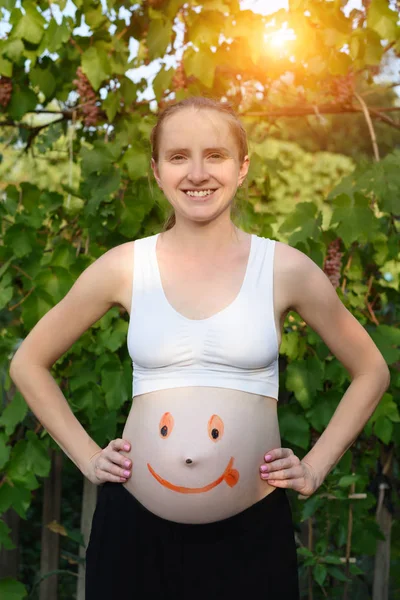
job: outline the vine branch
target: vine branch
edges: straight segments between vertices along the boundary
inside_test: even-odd
[[[369,131],[373,148],[375,160],[378,162],[380,161],[379,151],[376,138],[376,134],[373,126],[371,117],[367,106],[363,98],[354,90],[353,94],[360,104],[362,108],[363,113],[368,126]]]

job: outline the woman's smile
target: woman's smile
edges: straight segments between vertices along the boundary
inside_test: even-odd
[[[187,494],[202,493],[212,489],[224,481],[231,487],[235,486],[239,479],[239,472],[235,469],[232,468],[234,457],[231,458],[223,474],[213,482],[205,486],[198,488],[192,488],[174,485],[161,477],[155,472],[149,463],[146,464],[150,472],[157,481],[162,485],[173,491]]]

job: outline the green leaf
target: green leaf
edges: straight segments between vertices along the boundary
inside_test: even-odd
[[[302,202],[295,205],[295,209],[286,217],[278,231],[284,233],[291,233],[289,240],[289,244],[295,246],[300,242],[305,242],[309,237],[315,241],[316,241],[320,238],[321,234],[322,215],[319,210],[316,204],[312,202]]]
[[[120,155],[121,149],[120,147],[112,144],[107,144],[99,140],[94,143],[92,148],[82,147],[80,152],[80,156],[82,160],[82,169],[84,178],[86,178],[93,173],[101,174],[102,171],[109,170],[110,166],[114,164]]]
[[[213,86],[215,74],[216,62],[216,57],[209,48],[200,46],[199,51],[195,51],[193,48],[189,48],[184,54],[183,61],[185,71],[188,76],[194,75],[205,87],[210,88]]]
[[[193,16],[188,28],[188,42],[192,42],[196,47],[200,43],[209,46],[217,46],[220,38],[220,33],[224,28],[226,17],[219,11],[213,11],[209,9],[198,14],[192,13]]]
[[[27,592],[25,586],[21,583],[9,577],[5,577],[7,578],[0,579],[0,597],[5,600],[21,600],[27,597]]]
[[[45,20],[36,9],[34,5],[24,1],[24,6],[25,14],[21,17],[16,26],[13,33],[14,37],[24,39],[28,42],[36,45],[40,43],[44,30]]]
[[[29,87],[25,86],[13,85],[13,90],[10,102],[7,108],[9,116],[16,121],[20,121],[21,119],[26,113],[34,110],[38,102],[36,95]]]
[[[10,550],[14,548],[15,548],[15,545],[12,541],[9,535],[11,532],[11,530],[4,521],[0,519],[0,551],[3,547],[6,550]],[[0,585],[1,585],[1,579],[0,581]],[[0,591],[1,591],[1,587],[0,586]]]
[[[379,225],[370,207],[370,202],[368,198],[356,191],[353,198],[344,194],[336,197],[332,203],[334,208],[331,220],[330,226],[337,224],[336,231],[338,235],[342,238],[346,246],[350,246],[355,241],[365,243],[372,239],[378,231]]]
[[[128,324],[125,320],[120,320],[114,324],[111,330],[104,331],[100,331],[98,334],[97,339],[100,344],[112,352],[114,352],[122,346],[126,341],[126,337],[128,328]]]
[[[33,431],[26,431],[26,438],[28,441],[27,452],[29,456],[29,463],[30,467],[37,476],[48,477],[51,466],[51,461],[46,448],[43,443],[38,438]]]
[[[376,32],[371,30],[367,28],[364,33],[363,41],[365,45],[364,54],[364,60],[365,64],[370,65],[380,65],[384,51],[384,49],[382,45],[380,36]]]
[[[386,417],[379,417],[376,421],[374,425],[374,433],[383,443],[388,444],[391,440],[393,429],[393,423]]]
[[[129,176],[131,180],[135,180],[144,177],[148,177],[150,159],[143,149],[139,144],[135,144],[129,149],[125,153],[123,159],[122,164],[126,166]]]
[[[296,398],[303,408],[309,408],[318,391],[323,391],[324,366],[316,357],[312,357],[305,360],[291,363],[287,366],[286,373],[286,380],[285,384],[287,389],[294,392]]]
[[[0,433],[0,471],[3,469],[4,465],[8,462],[10,454],[11,449],[9,445],[7,445],[8,437],[7,435],[1,432]]]
[[[380,325],[375,328],[375,330],[370,332],[370,335],[376,345],[382,354],[385,361],[389,366],[397,362],[400,358],[400,329],[386,325]]]
[[[172,22],[169,20],[153,19],[150,24],[146,39],[147,46],[149,51],[149,56],[150,60],[154,60],[156,58],[163,57],[168,46],[172,39]]]
[[[12,62],[9,61],[1,56],[0,57],[0,75],[11,78],[12,76],[13,66]]]
[[[340,487],[344,487],[342,488],[348,487],[354,483],[356,483],[360,480],[360,476],[356,475],[345,475],[340,478],[337,485]]]
[[[14,481],[12,486],[6,481],[0,488],[0,514],[5,513],[11,506],[21,518],[26,519],[26,513],[31,501],[31,494],[29,490],[18,485]]]
[[[130,239],[138,232],[145,217],[151,210],[154,203],[154,198],[149,194],[146,181],[146,186],[137,184],[135,191],[135,193],[130,192],[125,195],[124,200],[125,205],[119,207],[120,213],[120,225],[119,230],[121,234]]]
[[[323,504],[323,500],[317,495],[313,495],[308,499],[304,501],[301,519],[302,522],[306,520],[312,516]]]
[[[33,86],[38,86],[39,88],[44,94],[46,98],[50,98],[53,94],[55,90],[56,86],[56,81],[51,72],[48,68],[40,68],[38,65],[31,70],[29,74],[30,80]]]
[[[82,54],[82,70],[89,80],[94,90],[97,91],[100,87],[101,83],[111,75],[110,64],[107,54],[103,49],[95,46],[92,46]]]
[[[313,576],[316,582],[321,586],[323,586],[327,573],[327,568],[322,564],[317,564],[313,569]]]
[[[13,296],[13,289],[11,286],[7,287],[0,283],[0,310],[6,307],[11,300]]]
[[[345,582],[350,581],[350,579],[346,577],[346,575],[338,568],[334,566],[329,565],[327,568],[328,573],[337,580]]]
[[[397,13],[389,8],[387,0],[372,0],[368,8],[367,17],[367,25],[378,33],[383,40],[392,41],[396,40],[398,29],[397,23],[398,17]]]
[[[90,28],[94,30],[104,26],[108,21],[107,16],[103,14],[102,7],[100,3],[96,6],[91,5],[91,8],[86,8],[84,13],[85,17],[85,21]]]
[[[315,429],[319,432],[321,432],[325,429],[332,417],[337,407],[339,399],[329,398],[325,396],[322,398],[318,399],[318,401],[314,403],[308,411],[306,415],[312,426]]]
[[[71,33],[66,21],[66,18],[64,17],[60,25],[54,20],[56,19],[51,19],[47,28],[43,39],[40,48],[42,51],[46,50],[51,53],[55,53],[70,39]]]
[[[164,92],[168,89],[170,89],[172,78],[175,72],[173,68],[166,70],[164,65],[159,71],[153,81],[152,86],[157,100],[160,100]]]
[[[280,408],[279,413],[279,420],[281,436],[290,443],[304,449],[308,448],[310,437],[309,425],[306,419],[301,414],[295,414],[292,407],[285,406]]]
[[[285,354],[291,360],[295,360],[304,356],[307,346],[305,338],[295,331],[288,333],[283,333],[282,338],[280,349],[280,354]]]
[[[399,411],[398,407],[396,403],[393,399],[393,396],[389,393],[385,393],[381,399],[370,419],[373,424],[379,417],[386,417],[393,422],[400,422],[400,418]]]
[[[35,285],[37,290],[44,291],[52,300],[52,302],[57,303],[68,293],[74,282],[72,275],[68,271],[68,270],[61,267],[52,266],[46,269],[42,269],[37,275],[35,279]]]
[[[82,182],[81,189],[82,195],[88,197],[89,201],[84,209],[84,213],[85,217],[91,216],[96,214],[100,205],[104,201],[108,201],[111,194],[119,188],[121,181],[121,174],[119,169],[113,167],[110,169],[105,171],[98,175],[96,174],[91,174],[86,180]]]
[[[23,397],[18,390],[14,395],[11,401],[7,404],[0,417],[0,425],[4,427],[6,435],[8,436],[12,435],[14,431],[17,424],[21,423],[24,419],[28,411],[28,407],[26,402]]]
[[[102,107],[105,111],[109,122],[113,121],[117,113],[121,108],[121,95],[119,90],[113,90],[108,92],[106,99],[102,102]]]
[[[13,62],[18,62],[20,58],[24,51],[24,45],[21,39],[8,39],[4,46],[3,54]]]
[[[122,367],[119,361],[113,362],[111,361],[103,365],[101,374],[102,380],[102,388],[105,394],[105,398],[107,407],[110,411],[119,409],[127,399],[124,388],[121,384],[122,374]]]

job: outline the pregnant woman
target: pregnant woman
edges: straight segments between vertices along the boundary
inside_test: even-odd
[[[236,192],[248,173],[249,161],[245,131],[228,105],[201,98],[190,98],[168,108],[160,117],[151,135],[153,173],[175,212],[162,232],[111,249],[84,271],[64,299],[44,316],[21,345],[12,361],[10,374],[42,424],[88,479],[101,486],[93,522],[86,564],[86,600],[158,598],[168,600],[214,600],[228,597],[293,600],[299,599],[295,540],[286,487],[308,496],[314,492],[360,432],[388,386],[388,368],[376,346],[361,325],[345,308],[323,271],[303,253],[282,243],[237,229],[230,218]],[[128,348],[133,364],[133,402],[122,436],[101,450],[76,419],[50,373],[51,365],[94,323],[113,306],[123,306],[129,314]],[[302,460],[281,445],[277,415],[279,346],[284,319],[294,309],[317,332],[350,373],[352,381],[323,435]]]

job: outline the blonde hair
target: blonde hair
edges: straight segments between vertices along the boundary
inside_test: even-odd
[[[193,96],[169,106],[160,114],[157,122],[151,132],[150,138],[151,148],[151,156],[157,164],[159,157],[159,147],[162,128],[162,125],[166,119],[181,110],[188,108],[207,109],[216,111],[227,116],[230,128],[238,147],[239,157],[241,163],[248,153],[247,133],[233,110],[229,104],[203,97],[197,96]],[[162,231],[166,231],[174,226],[176,221],[174,210],[167,218],[163,226]],[[236,202],[233,206],[233,214],[239,214],[239,212]]]

